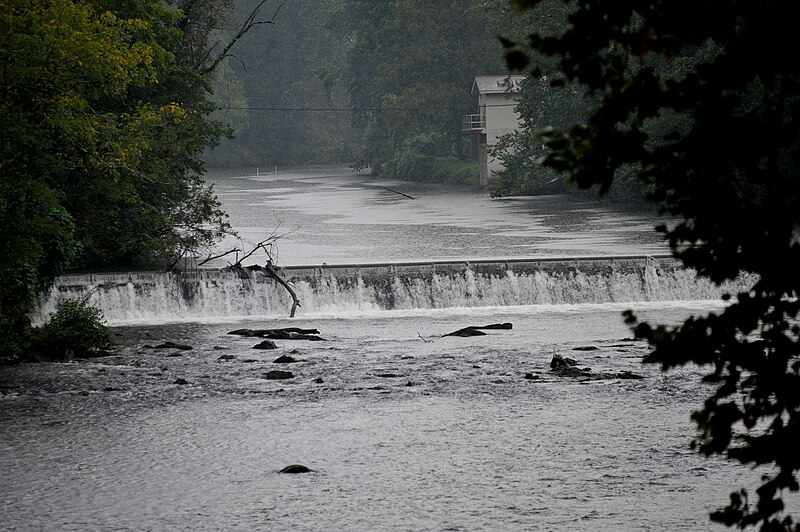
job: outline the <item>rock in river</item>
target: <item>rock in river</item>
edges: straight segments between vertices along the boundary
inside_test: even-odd
[[[188,350],[192,350],[193,348],[192,346],[184,344],[180,344],[175,342],[170,341],[166,341],[163,343],[155,346],[145,345],[144,348],[155,349],[171,349]]]
[[[254,344],[253,349],[260,349],[264,350],[277,349],[277,345],[273,342],[270,340],[265,340],[255,345]]]
[[[293,474],[313,472],[313,470],[301,464],[292,464],[287,466],[280,470],[280,473],[284,473]]]
[[[572,367],[577,365],[577,362],[573,359],[566,357],[561,356],[563,355],[554,354],[550,364],[551,369],[567,368]]]
[[[264,374],[264,378],[270,380],[277,380],[290,379],[294,377],[293,373],[291,371],[273,370]]]

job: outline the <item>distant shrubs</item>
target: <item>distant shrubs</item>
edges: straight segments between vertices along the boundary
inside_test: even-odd
[[[422,154],[409,150],[403,150],[386,165],[386,175],[393,178],[410,181],[471,185],[478,185],[480,180],[480,172],[477,163],[461,160],[454,157],[438,157]]]
[[[110,346],[113,342],[111,335],[104,323],[101,311],[89,305],[88,296],[80,298],[67,300],[63,302],[55,313],[51,314],[48,321],[41,326],[33,329],[31,340],[31,355],[41,360],[55,360],[91,356],[96,350]]]

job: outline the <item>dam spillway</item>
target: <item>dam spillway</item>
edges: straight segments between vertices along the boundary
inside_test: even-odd
[[[720,287],[701,279],[669,256],[618,256],[610,257],[482,260],[300,266],[277,268],[278,273],[293,286],[301,303],[297,316],[395,310],[534,305],[718,299],[725,293],[735,293],[753,281],[747,277]],[[66,298],[88,297],[91,304],[100,309],[111,324],[145,321],[164,321],[253,316],[285,317],[291,305],[290,294],[265,272],[259,269],[221,270],[200,269],[177,273],[143,272],[62,275],[49,292],[43,294],[33,322],[41,322]]]

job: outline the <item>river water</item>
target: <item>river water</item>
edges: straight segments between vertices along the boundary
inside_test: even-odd
[[[225,300],[220,305],[124,305],[115,288],[98,296],[119,343],[113,356],[67,363],[28,364],[2,368],[0,379],[0,470],[3,480],[1,530],[712,530],[707,511],[723,504],[732,488],[751,485],[757,474],[721,460],[701,458],[688,448],[694,429],[688,416],[705,395],[697,367],[666,373],[640,363],[647,346],[632,341],[619,313],[631,307],[643,318],[668,324],[722,308],[715,291],[649,262],[638,289],[622,271],[612,271],[608,298],[585,298],[599,276],[507,274],[505,284],[551,287],[547,299],[493,299],[468,292],[463,298],[386,306],[348,296],[303,306],[294,320],[286,317],[285,299],[262,311],[231,304],[220,280],[201,281],[201,298]],[[381,181],[341,171],[315,170],[264,176],[215,175],[216,188],[244,240],[258,242],[280,222],[279,264],[293,265],[533,257],[601,256],[664,253],[651,215],[585,199],[551,197],[492,200],[479,191]],[[324,341],[278,341],[276,350],[253,350],[257,339],[227,334],[235,328],[317,327]],[[645,378],[578,381],[553,375],[548,369],[553,354],[567,355],[598,372],[634,371]],[[514,328],[466,338],[441,336],[463,326],[509,322]],[[452,276],[427,276],[425,291],[437,286],[484,279],[468,268]],[[292,462],[312,467],[312,473],[289,476],[278,471]],[[294,373],[288,380],[266,380],[265,373],[276,368]],[[192,350],[148,348],[167,341],[192,345]],[[324,292],[299,284],[304,299]],[[145,300],[141,287],[116,283]],[[297,363],[274,364],[279,355],[291,355]],[[582,290],[557,288],[568,281]],[[156,282],[146,294],[161,293]],[[410,194],[413,201],[384,187]]]

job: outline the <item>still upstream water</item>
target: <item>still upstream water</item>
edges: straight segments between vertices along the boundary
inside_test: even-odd
[[[0,473],[3,479],[1,530],[710,530],[707,511],[724,503],[733,487],[751,484],[756,475],[721,460],[700,458],[688,448],[694,430],[688,415],[705,395],[696,367],[668,373],[640,364],[647,347],[632,341],[619,313],[633,307],[644,318],[669,324],[720,308],[719,291],[650,262],[640,276],[621,272],[572,275],[509,273],[500,280],[471,272],[384,283],[384,290],[395,292],[388,306],[372,286],[296,285],[305,304],[294,319],[286,318],[286,300],[254,297],[260,289],[231,291],[230,280],[201,281],[197,298],[215,301],[174,304],[165,285],[155,280],[145,289],[132,281],[94,292],[120,343],[114,356],[64,364],[32,364],[2,368],[0,375]],[[313,171],[254,177],[216,176],[216,189],[244,239],[257,243],[280,222],[279,263],[296,265],[423,260],[645,254],[664,253],[650,215],[592,201],[551,197],[492,200],[478,191],[375,181],[345,172]],[[235,328],[317,327],[324,341],[279,341],[275,351],[253,350],[258,339],[226,334]],[[554,376],[548,366],[555,353],[569,356],[596,372],[634,371],[645,378],[582,381]],[[510,322],[514,328],[466,338],[441,336],[462,326]],[[278,471],[292,462],[307,465],[313,473],[289,476]],[[275,368],[293,372],[291,380],[268,380],[264,375]],[[98,282],[88,278],[64,282],[64,293]],[[166,341],[193,345],[193,350],[148,348]],[[299,361],[290,365],[272,362],[284,353]],[[404,297],[420,286],[432,297]],[[383,187],[397,189],[416,198],[412,201]],[[605,299],[592,288],[607,284]]]

